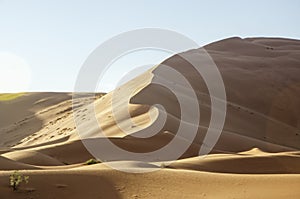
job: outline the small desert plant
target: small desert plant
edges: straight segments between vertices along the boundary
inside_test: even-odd
[[[101,162],[95,159],[91,159],[87,161],[84,163],[87,165],[97,164]]]
[[[24,176],[17,171],[14,171],[14,173],[10,175],[10,185],[13,189],[13,191],[17,191],[21,183],[24,182],[27,184],[29,179],[29,176]]]

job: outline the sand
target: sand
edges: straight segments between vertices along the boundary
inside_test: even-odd
[[[0,199],[27,198],[35,199],[60,198],[170,198],[300,198],[300,56],[300,41],[280,38],[249,38],[243,39],[235,37],[212,43],[204,47],[215,62],[223,78],[227,96],[227,115],[223,131],[217,143],[207,156],[198,156],[199,150],[203,143],[211,116],[211,104],[207,88],[202,78],[187,62],[177,55],[172,56],[159,65],[130,81],[108,94],[97,94],[97,97],[83,97],[76,101],[72,110],[72,93],[27,93],[20,95],[15,99],[0,101],[1,116],[0,121]],[[81,138],[85,138],[84,143],[96,143],[100,145],[105,143],[105,134],[115,145],[131,152],[144,153],[159,149],[178,137],[178,146],[185,143],[189,146],[174,162],[157,156],[157,160],[140,162],[128,157],[122,159],[112,152],[107,152],[110,158],[93,165],[87,165],[86,161],[95,157],[85,148]],[[163,63],[180,72],[189,82],[195,91],[201,112],[201,121],[196,124],[186,124],[191,129],[197,128],[197,134],[194,140],[189,140],[189,130],[179,137],[176,134],[180,121],[181,115],[179,102],[169,90],[153,83],[157,78],[161,78],[178,88],[181,97],[187,101],[190,100],[186,87],[163,71]],[[21,185],[18,191],[13,192],[8,182],[9,175],[15,170],[30,177],[29,183]],[[106,165],[107,161],[117,166],[133,171],[143,171],[158,170],[148,173],[128,173],[115,170]],[[90,107],[95,107],[96,119],[99,123],[104,134],[100,134],[98,127],[89,116]],[[193,58],[200,51],[195,49],[183,53]],[[164,106],[165,112],[153,106],[155,103]],[[140,138],[134,137],[148,135],[154,132],[158,133],[148,138]],[[75,124],[74,117],[80,120],[80,128]],[[187,118],[192,120],[193,116],[188,114]],[[159,123],[166,118],[166,123]],[[84,128],[84,135],[80,132]],[[159,124],[161,129],[157,132]]]

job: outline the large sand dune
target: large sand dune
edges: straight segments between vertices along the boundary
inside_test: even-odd
[[[223,78],[227,97],[227,115],[223,131],[215,146],[207,156],[198,157],[199,150],[203,143],[211,117],[211,103],[207,88],[203,79],[188,62],[178,55],[172,56],[159,65],[121,86],[113,92],[95,97],[83,97],[72,103],[71,93],[28,93],[8,101],[0,101],[1,116],[0,121],[0,199],[23,198],[174,198],[300,198],[300,41],[296,40],[276,38],[230,38],[207,45],[204,47],[216,64]],[[201,112],[201,120],[197,123],[187,124],[192,129],[198,129],[195,139],[189,140],[189,131],[178,138],[178,144],[188,144],[188,147],[177,160],[169,164],[168,159],[157,157],[157,161],[139,162],[129,157],[120,159],[117,154],[111,153],[108,161],[115,165],[132,170],[148,170],[162,167],[158,171],[139,174],[125,173],[111,169],[106,164],[86,165],[85,162],[93,157],[85,147],[80,138],[86,143],[102,145],[105,141],[104,135],[99,133],[99,128],[90,117],[90,107],[95,106],[95,115],[104,133],[115,145],[131,152],[144,153],[159,149],[173,140],[181,122],[180,105],[174,94],[166,88],[153,83],[158,77],[175,86],[183,100],[189,101],[185,86],[163,71],[163,65],[167,65],[178,71],[188,80],[195,92]],[[22,185],[18,192],[13,192],[8,185],[8,177],[15,169],[31,177],[29,183]],[[198,57],[200,50],[195,49],[182,53],[192,58]],[[153,133],[157,133],[149,138],[137,138]],[[161,103],[165,111],[153,106]],[[160,124],[161,119],[166,119],[166,123]],[[157,130],[158,125],[162,125],[161,129]],[[73,122],[76,116],[77,125]],[[186,117],[193,118],[193,114]]]

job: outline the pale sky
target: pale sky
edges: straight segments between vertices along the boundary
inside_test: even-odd
[[[217,40],[233,36],[246,37],[282,37],[300,39],[300,0],[254,0],[250,1],[240,0],[231,1],[215,0],[204,1],[196,0],[185,1],[169,0],[132,0],[128,1],[70,0],[0,0],[0,92],[41,91],[73,91],[76,78],[81,66],[91,52],[104,41],[120,33],[140,28],[152,27],[173,30],[187,36],[195,41],[201,46]],[[116,62],[114,66],[110,69],[99,86],[100,90],[108,91],[112,89],[122,76],[136,67],[145,64],[157,64],[169,55],[161,52],[149,51],[141,54],[130,55]]]

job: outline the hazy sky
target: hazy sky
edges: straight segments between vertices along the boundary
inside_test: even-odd
[[[106,40],[117,34],[134,29],[149,27],[165,28],[184,34],[202,45],[224,38],[234,36],[247,37],[262,36],[295,38],[300,39],[300,0],[278,0],[226,1],[222,0],[216,1],[211,0],[207,1],[151,0],[108,1],[84,0],[0,0],[0,92],[35,91],[72,91],[79,69],[89,54],[99,45]],[[105,77],[100,88],[107,90],[111,89],[121,76],[132,69],[136,65],[147,63],[157,63],[168,55],[163,53],[149,52],[142,55],[130,56],[114,66]]]

